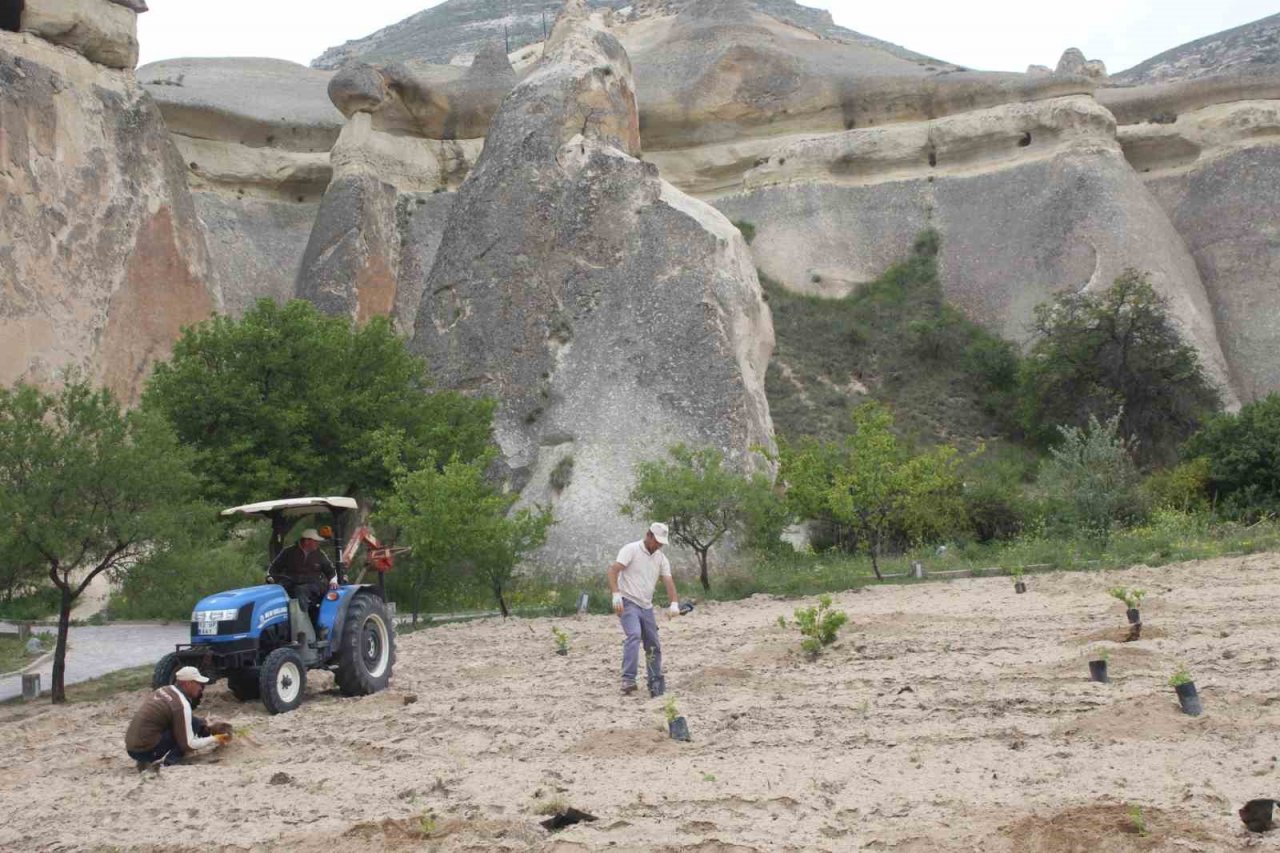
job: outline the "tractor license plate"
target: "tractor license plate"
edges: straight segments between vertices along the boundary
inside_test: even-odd
[[[217,635],[218,629],[218,623],[214,622],[203,622],[197,624],[198,630],[198,635],[203,636],[210,636]]]

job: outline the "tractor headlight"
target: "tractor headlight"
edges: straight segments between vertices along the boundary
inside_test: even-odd
[[[226,609],[222,610],[193,611],[193,621],[200,623],[214,623],[233,620],[237,617],[238,610],[233,609]]]

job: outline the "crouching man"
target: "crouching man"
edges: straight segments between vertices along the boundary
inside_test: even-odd
[[[193,708],[198,706],[208,679],[194,666],[185,666],[176,671],[174,684],[155,690],[132,717],[125,738],[127,752],[141,771],[154,764],[173,765],[199,750],[216,747],[230,740],[231,728],[227,723],[207,724],[205,720],[193,715]]]
[[[679,602],[669,562],[661,550],[668,542],[668,526],[657,521],[650,526],[643,539],[623,546],[607,574],[614,609],[624,634],[621,691],[625,696],[637,692],[636,680],[641,646],[646,653],[648,686],[651,695],[661,695],[665,687],[661,646],[652,598],[658,579],[662,579],[670,603],[668,617],[679,614]]]

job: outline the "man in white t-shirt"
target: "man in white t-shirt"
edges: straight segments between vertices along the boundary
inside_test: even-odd
[[[608,580],[615,612],[619,617],[624,634],[622,676],[622,694],[627,695],[637,692],[636,680],[641,644],[648,660],[647,674],[650,693],[657,696],[661,691],[663,674],[661,648],[652,598],[659,576],[663,580],[670,604],[668,615],[679,615],[679,601],[669,562],[661,550],[668,542],[668,526],[656,521],[650,526],[643,539],[623,546],[614,563],[608,568]]]

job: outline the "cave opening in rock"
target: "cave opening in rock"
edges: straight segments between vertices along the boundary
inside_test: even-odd
[[[1018,147],[1027,147],[1031,145],[1032,141],[1032,134],[1029,132],[1024,132],[1018,143]]]
[[[18,32],[20,27],[22,13],[24,8],[24,0],[0,0],[0,29],[12,32]]]

